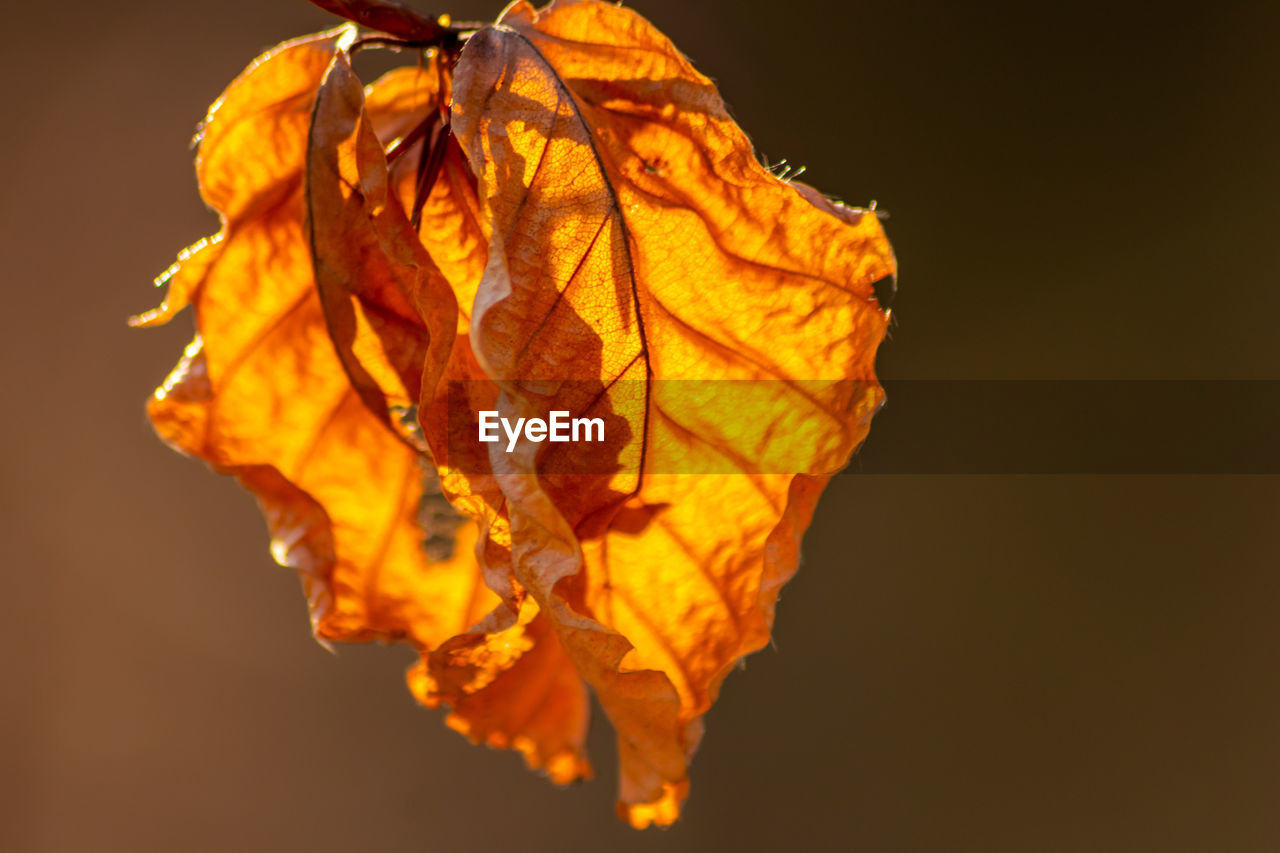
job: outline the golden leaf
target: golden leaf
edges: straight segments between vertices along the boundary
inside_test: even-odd
[[[477,742],[517,749],[559,783],[590,773],[582,754],[590,684],[617,730],[621,763],[620,814],[636,827],[673,822],[689,789],[687,768],[724,675],[744,656],[768,643],[779,589],[791,576],[820,491],[863,439],[882,397],[873,362],[888,321],[872,286],[897,270],[877,217],[776,177],[761,165],[715,89],[653,26],[631,11],[596,0],[555,2],[540,11],[517,1],[492,26],[453,26],[377,0],[324,0],[317,4],[390,35],[358,39],[352,26],[286,44],[251,66],[210,113],[198,157],[202,192],[223,215],[223,232],[179,258],[164,306],[141,321],[158,323],[192,301],[200,337],[149,407],[157,428],[170,443],[241,479],[263,503],[278,558],[302,571],[320,639],[409,639],[421,653],[408,684],[422,703],[451,705],[448,724]],[[589,443],[481,443],[476,434],[481,410],[528,421],[559,411],[599,420],[604,435]],[[349,60],[359,47],[430,47],[419,62],[362,87]]]
[[[137,320],[141,325],[166,321],[188,301],[194,303],[198,336],[147,408],[159,434],[172,445],[237,478],[258,497],[271,530],[273,555],[302,574],[317,638],[327,641],[408,640],[426,655],[457,635],[466,635],[499,601],[484,585],[475,557],[477,525],[461,520],[439,495],[433,466],[387,426],[386,410],[371,409],[348,377],[328,332],[304,227],[303,169],[314,102],[323,78],[353,32],[345,29],[288,43],[262,57],[235,81],[211,111],[200,142],[198,172],[207,201],[223,215],[220,235],[186,252],[166,276],[170,292],[163,307]],[[562,783],[589,771],[581,755],[586,709],[585,692],[577,678],[546,681],[557,668],[573,673],[552,637],[528,664],[501,660],[502,670],[486,674],[491,683],[467,696],[441,693],[411,672],[415,695],[427,705],[456,700],[451,726],[486,731],[491,742],[521,748],[532,766],[545,768]],[[582,722],[553,732],[535,714],[496,720],[486,706],[528,692],[553,698]],[[514,627],[511,633],[542,635],[538,619]],[[375,108],[393,99],[370,94]],[[393,95],[400,77],[387,81]],[[449,314],[449,338],[457,321]]]
[[[487,373],[499,382],[510,417],[542,417],[556,409],[626,421],[626,446],[608,448],[619,460],[617,473],[547,477],[556,448],[527,443],[511,455],[491,445],[491,461],[508,502],[515,576],[555,623],[565,648],[619,730],[623,811],[636,826],[672,821],[687,788],[686,766],[721,680],[737,659],[767,643],[778,588],[796,569],[797,546],[825,477],[839,469],[862,438],[880,397],[872,360],[888,319],[874,299],[872,284],[895,270],[877,218],[818,204],[762,167],[715,91],[660,33],[631,11],[598,2],[554,3],[539,13],[520,1],[467,43],[457,67],[452,115],[455,131],[477,175],[491,229],[489,259],[472,316],[472,345]]]

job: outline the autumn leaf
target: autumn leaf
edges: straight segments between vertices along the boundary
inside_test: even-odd
[[[485,588],[475,557],[476,524],[463,521],[441,497],[431,462],[388,427],[385,413],[372,410],[349,379],[329,335],[304,227],[304,161],[316,94],[350,28],[285,44],[261,58],[230,86],[206,120],[199,148],[198,171],[206,201],[223,215],[220,235],[187,251],[165,278],[170,290],[164,307],[138,320],[143,325],[166,321],[188,301],[194,303],[198,337],[147,408],[157,430],[171,445],[235,476],[258,497],[272,534],[272,552],[280,562],[300,571],[318,639],[329,641],[408,640],[426,656],[451,638],[466,634],[499,600]],[[559,649],[545,642],[535,664],[483,674],[492,685],[450,692],[411,674],[415,695],[426,704],[454,703],[450,724],[521,749],[534,767],[546,767],[559,782],[589,771],[581,753],[583,726],[529,734],[524,727],[546,725],[511,699],[531,690],[541,700],[550,672],[562,671],[551,695],[585,721],[586,695]],[[375,114],[404,91],[399,73],[370,90]],[[508,703],[509,729],[485,707],[491,694]],[[533,620],[532,616],[502,639],[519,642]]]
[[[452,328],[461,321],[451,286],[463,296],[474,293],[485,263],[485,238],[478,232],[478,201],[465,159],[439,118],[436,94],[442,75],[434,62],[410,80],[393,75],[365,94],[345,54],[337,54],[318,92],[313,113],[306,172],[307,226],[318,288],[334,345],[352,382],[370,408],[435,462],[443,489],[457,507],[481,524],[486,534],[478,555],[493,588],[508,604],[489,623],[494,630],[506,630],[520,612],[522,591],[512,584],[503,496],[487,470],[487,454],[481,446],[450,459],[448,433],[455,426],[448,414],[489,407],[498,393],[471,353],[467,330]],[[467,406],[450,405],[436,380],[442,375],[467,393]],[[382,112],[392,104],[399,119],[376,130]],[[438,173],[428,198],[419,185],[433,168]],[[412,223],[416,198],[425,214],[419,227]],[[416,159],[404,153],[413,139],[418,147]],[[473,249],[459,253],[456,245],[460,238]],[[420,424],[408,414],[420,406]]]
[[[589,684],[619,733],[621,815],[636,827],[674,822],[689,788],[688,767],[725,674],[744,656],[768,643],[778,592],[797,568],[800,542],[826,480],[848,462],[882,399],[873,360],[889,320],[873,290],[897,268],[875,214],[838,204],[764,169],[711,83],[640,15],[597,0],[511,5],[492,26],[454,25],[374,0],[317,3],[383,33],[361,38],[351,26],[281,46],[236,80],[207,122],[197,171],[207,200],[224,215],[219,237],[181,258],[155,322],[194,301],[200,338],[149,408],[165,440],[241,479],[263,502],[279,558],[305,573],[318,638],[410,640],[421,653],[408,684],[425,705],[449,704],[449,725],[477,742],[517,749],[559,783],[590,773],[582,754]],[[478,441],[478,418],[488,409],[515,423],[566,411],[601,423],[600,442]],[[365,88],[350,62],[358,49],[385,46],[431,50]]]
[[[447,31],[438,20],[426,17],[403,5],[389,0],[310,0],[317,6],[370,29],[413,42],[433,43],[440,39]]]
[[[453,125],[483,188],[492,231],[489,262],[476,299],[471,342],[487,372],[502,385],[512,415],[538,416],[557,408],[580,412],[583,392],[628,420],[638,462],[617,482],[585,502],[580,478],[550,483],[536,475],[547,462],[531,442],[515,454],[489,451],[508,500],[516,575],[555,622],[565,647],[620,731],[624,808],[635,825],[672,820],[687,785],[686,766],[721,680],[737,659],[767,643],[777,590],[796,568],[796,542],[808,523],[823,477],[839,469],[862,438],[880,398],[871,360],[888,320],[875,301],[872,284],[893,272],[893,260],[874,216],[833,211],[765,171],[709,82],[640,16],[609,4],[555,3],[539,14],[522,2],[469,40],[454,79]],[[728,395],[733,408],[714,413],[690,403],[684,379],[750,389]],[[699,454],[730,461],[741,473],[721,476],[697,473]],[[528,391],[530,379],[563,383],[549,395]]]
[[[452,351],[457,324],[457,306],[450,285],[420,241],[402,207],[392,203],[388,170],[373,116],[363,108],[365,94],[344,50],[337,52],[316,95],[308,141],[305,175],[306,216],[305,225],[317,289],[335,348],[352,383],[370,410],[397,424],[396,414],[416,405],[424,387],[434,388]],[[414,81],[424,101],[416,106],[431,118],[437,116],[438,77],[422,73]],[[376,159],[379,168],[360,168]]]

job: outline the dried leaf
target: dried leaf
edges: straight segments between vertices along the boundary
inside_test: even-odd
[[[200,335],[149,409],[165,440],[240,478],[262,501],[279,559],[302,570],[321,639],[410,639],[421,653],[408,684],[423,704],[452,706],[448,724],[477,742],[515,749],[559,783],[590,774],[583,755],[589,683],[619,733],[621,815],[638,827],[675,821],[689,786],[687,768],[723,678],[739,659],[768,642],[778,592],[797,567],[799,542],[828,477],[848,462],[883,397],[872,364],[889,319],[873,292],[897,267],[875,215],[830,202],[809,187],[779,179],[762,167],[713,86],[650,24],[631,11],[595,0],[511,5],[492,27],[455,27],[377,0],[316,3],[386,33],[362,43],[434,48],[419,61],[363,88],[349,61],[359,42],[351,26],[287,44],[255,63],[211,110],[198,158],[202,192],[224,218],[223,232],[179,257],[165,304],[142,322],[161,322],[192,301]],[[476,441],[480,410],[532,419],[558,410],[602,421],[604,440],[573,445]]]
[[[324,640],[409,640],[426,655],[457,635],[466,635],[499,601],[485,586],[475,558],[476,525],[462,521],[441,497],[431,462],[387,427],[385,413],[370,408],[348,378],[328,333],[303,224],[303,166],[315,95],[350,29],[288,43],[261,58],[232,85],[210,114],[201,142],[198,169],[206,198],[224,217],[223,231],[184,255],[167,276],[169,295],[164,306],[138,322],[165,322],[188,300],[195,304],[198,337],[147,408],[159,434],[175,447],[233,475],[258,496],[271,530],[273,555],[302,574],[317,638]],[[589,771],[581,753],[587,704],[581,682],[561,677],[547,686],[548,674],[568,667],[552,636],[528,663],[494,661],[495,670],[478,674],[492,683],[466,697],[437,691],[411,673],[416,696],[427,705],[456,701],[451,725],[487,731],[493,744],[503,738],[562,782]],[[487,704],[527,692],[550,697],[583,722],[551,733],[537,716],[494,721]],[[511,629],[514,636],[528,631],[527,623]]]
[[[315,99],[306,158],[306,231],[317,287],[336,350],[351,381],[371,411],[384,416],[389,424],[400,425],[395,413],[416,405],[424,389],[434,389],[452,350],[457,323],[457,305],[451,287],[414,232],[402,206],[392,197],[383,145],[374,127],[376,119],[364,110],[364,91],[344,51],[335,56]],[[439,81],[425,73],[414,81],[422,87],[422,108],[429,118],[435,116]]]
[[[315,5],[363,26],[413,42],[433,42],[444,32],[439,22],[423,16],[409,8],[390,0],[311,0]]]
[[[529,443],[512,454],[490,446],[511,519],[515,575],[555,623],[566,649],[618,728],[623,765],[622,807],[635,826],[672,821],[687,788],[686,766],[721,680],[737,659],[767,643],[777,591],[795,569],[797,543],[825,476],[840,468],[861,439],[880,398],[871,363],[888,318],[875,302],[872,283],[893,272],[893,258],[874,215],[836,215],[763,169],[716,93],[661,34],[632,12],[600,2],[554,3],[540,13],[519,2],[468,42],[457,67],[453,111],[455,131],[482,186],[491,229],[489,262],[476,298],[471,341],[483,367],[502,386],[510,416],[544,416],[554,408],[625,419],[628,445],[614,449],[622,468],[585,485],[582,477],[541,478],[555,449]],[[689,380],[740,389],[713,412],[684,382]],[[738,474],[708,475],[727,460]]]
[[[549,624],[532,601],[528,601],[517,624],[489,633],[462,634],[431,654],[409,673],[410,687],[421,700],[431,704],[446,702],[455,708],[445,722],[474,742],[500,748],[518,748],[531,768],[544,768],[552,780],[561,785],[592,774],[582,752],[590,709],[584,685]]]
[[[472,178],[460,152],[437,123],[439,74],[434,63],[411,79],[386,78],[390,91],[374,86],[367,101],[346,55],[338,53],[321,87],[313,111],[306,172],[307,224],[316,279],[333,343],[352,382],[367,405],[437,463],[443,488],[453,503],[483,525],[486,532],[482,565],[496,564],[492,586],[509,603],[505,613],[495,614],[493,625],[500,630],[512,625],[520,608],[520,591],[511,585],[501,493],[487,471],[487,455],[482,447],[464,448],[464,459],[450,458],[448,434],[456,426],[447,415],[489,405],[498,392],[472,356],[465,329],[454,336],[459,313],[454,294],[474,294],[486,257]],[[407,211],[413,207],[423,166],[447,140],[452,146],[423,209],[426,215],[415,238]],[[416,159],[402,154],[390,166],[383,146],[401,144],[424,127]],[[468,395],[467,405],[449,404],[437,381],[443,375]],[[418,408],[422,427],[407,413]],[[462,233],[465,249],[459,253],[455,240]],[[406,132],[398,144],[391,130]]]

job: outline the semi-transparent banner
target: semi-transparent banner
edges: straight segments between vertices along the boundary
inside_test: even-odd
[[[1242,380],[1137,381],[1133,380],[889,380],[881,383],[811,380],[626,380],[612,382],[526,382],[501,397],[492,382],[454,382],[442,389],[448,406],[434,406],[438,434],[447,434],[447,465],[474,473],[489,470],[495,454],[514,453],[531,443],[541,472],[563,474],[722,474],[726,473],[1015,474],[1280,474],[1280,381]]]

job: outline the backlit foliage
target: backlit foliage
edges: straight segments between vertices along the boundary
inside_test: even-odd
[[[619,812],[636,827],[673,822],[688,791],[687,768],[722,680],[740,658],[768,643],[778,591],[797,569],[799,541],[827,479],[850,459],[882,397],[872,365],[889,317],[874,300],[873,283],[895,274],[894,259],[875,215],[839,205],[762,167],[714,88],[654,27],[630,10],[594,0],[554,3],[539,11],[520,0],[490,25],[452,26],[382,2],[318,2],[381,33],[351,25],[284,43],[256,60],[209,110],[196,163],[202,196],[223,218],[219,234],[185,251],[167,274],[165,303],[135,322],[159,324],[191,305],[198,335],[148,406],[154,426],[169,444],[236,478],[257,496],[270,527],[273,555],[302,576],[316,636],[327,641],[405,641],[420,653],[408,685],[423,704],[449,706],[448,724],[478,742],[515,749],[561,784],[591,773],[583,751],[590,686],[617,730],[621,767]],[[606,418],[607,440],[599,444],[482,444],[472,439],[480,409],[529,418],[560,410]],[[408,47],[406,65],[365,86],[350,62],[358,49]]]

